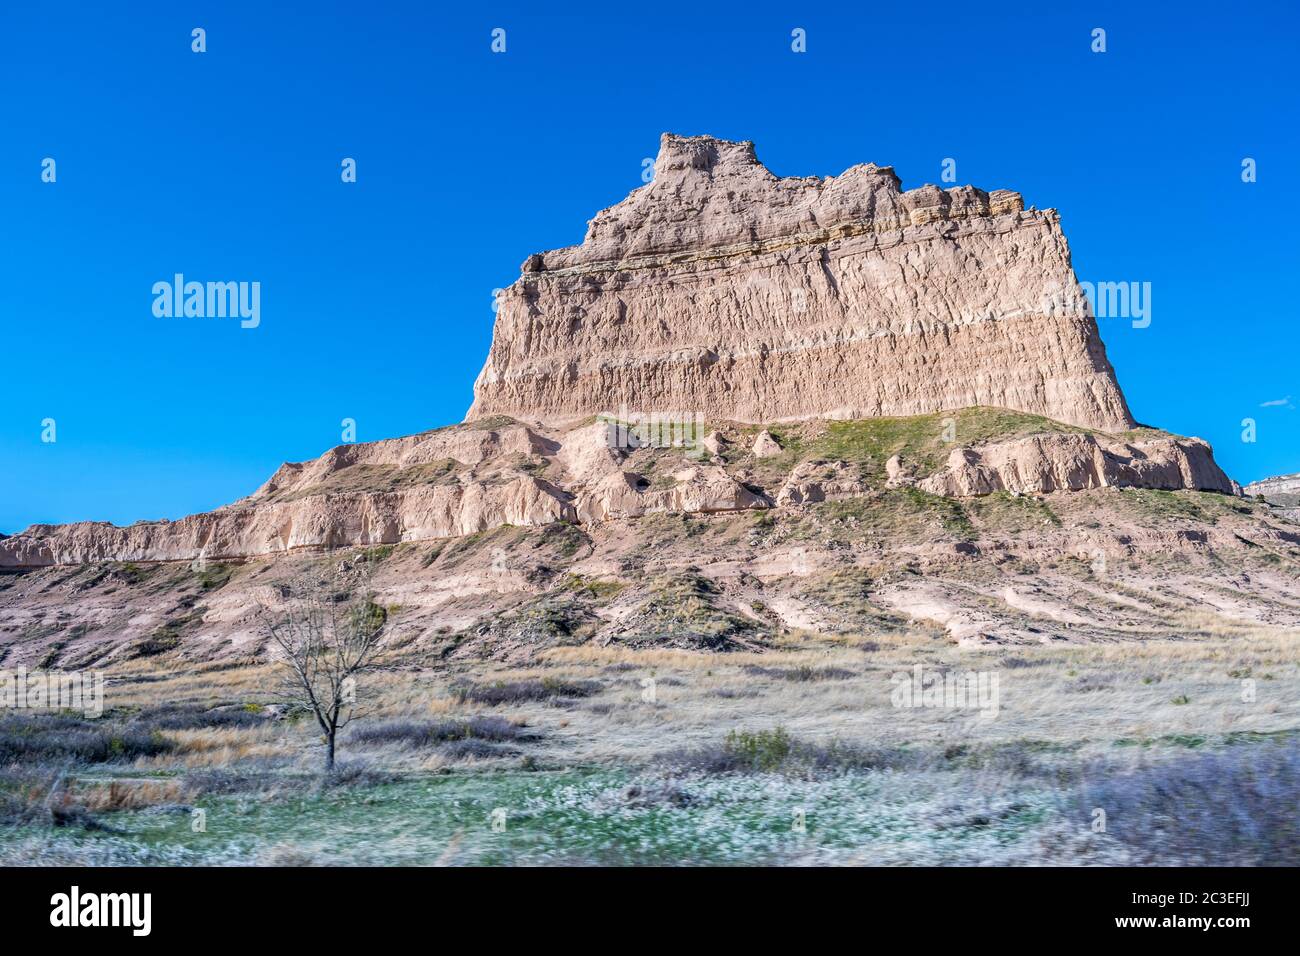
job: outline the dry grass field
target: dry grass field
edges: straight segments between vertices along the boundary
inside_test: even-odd
[[[431,667],[397,653],[357,688],[361,717],[342,735],[336,774],[322,779],[320,735],[303,716],[275,712],[273,664],[165,669],[141,660],[111,670],[102,733],[118,736],[107,760],[91,759],[66,772],[54,740],[43,753],[32,715],[5,718],[0,748],[31,744],[27,759],[6,771],[4,862],[499,863],[503,862],[840,863],[1296,863],[1294,797],[1300,774],[1295,733],[1300,686],[1294,633],[1258,627],[1215,638],[978,650],[957,648],[929,631],[873,636],[792,634],[764,653],[583,646],[551,648],[526,667],[491,662]],[[894,692],[920,665],[923,676],[979,674],[996,679],[996,710],[977,700],[902,707]]]

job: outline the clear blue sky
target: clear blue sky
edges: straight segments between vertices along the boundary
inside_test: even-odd
[[[340,441],[340,420],[354,417],[360,441],[400,435],[461,420],[491,337],[491,289],[511,283],[528,253],[581,241],[587,219],[640,184],[641,165],[665,130],[756,141],[759,156],[777,175],[833,175],[860,161],[894,165],[907,189],[939,180],[942,159],[956,158],[958,183],[1019,189],[1028,204],[1059,209],[1080,279],[1153,283],[1151,327],[1103,319],[1102,336],[1138,420],[1211,440],[1223,465],[1241,481],[1300,468],[1300,380],[1297,374],[1297,106],[1300,17],[1290,3],[880,4],[628,4],[624,13],[572,4],[525,5],[408,3],[8,3],[0,17],[0,307],[4,394],[0,404],[0,531],[12,533],[35,521],[174,519],[248,494],[283,461],[310,458]],[[262,326],[245,331],[233,320],[155,319],[150,288],[178,271],[194,279],[260,281]],[[358,183],[340,183],[341,158],[357,159]],[[1258,160],[1258,183],[1241,183],[1242,157]],[[191,53],[191,28],[206,28],[208,53]],[[792,28],[807,30],[807,54],[790,52]],[[1107,29],[1107,53],[1090,52],[1092,28]],[[57,183],[39,181],[44,157],[57,160]],[[1257,420],[1258,442],[1241,442],[1242,418]],[[57,443],[41,443],[42,419],[57,420]],[[490,52],[494,27],[506,29],[507,53]]]

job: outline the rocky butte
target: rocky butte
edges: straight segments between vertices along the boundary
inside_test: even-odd
[[[892,168],[858,164],[837,177],[778,178],[758,162],[753,143],[663,134],[652,181],[591,220],[582,245],[531,255],[519,279],[502,295],[491,351],[476,384],[470,419],[496,414],[553,420],[617,409],[679,409],[742,422],[913,415],[972,406],[998,406],[1105,431],[1125,430],[1134,424],[1074,275],[1056,211],[1026,209],[1015,191],[927,186],[904,192]]]
[[[1014,191],[926,186],[905,192],[891,168],[859,164],[837,177],[778,178],[759,163],[752,143],[664,134],[652,181],[591,220],[582,245],[532,255],[501,300],[493,340],[466,423],[418,435],[333,449],[312,462],[284,464],[255,494],[213,512],[123,528],[99,522],[37,526],[0,541],[0,567],[23,568],[111,561],[143,562],[240,559],[295,551],[454,538],[505,526],[595,525],[657,513],[717,513],[792,508],[904,487],[937,496],[1033,495],[1114,487],[1238,492],[1202,441],[1136,428],[1072,269],[1056,212],[1027,209]],[[592,416],[626,409],[638,413],[680,413],[712,431],[691,456],[615,446]],[[885,432],[833,433],[830,424],[885,418],[908,422]],[[808,427],[789,448],[758,426]]]

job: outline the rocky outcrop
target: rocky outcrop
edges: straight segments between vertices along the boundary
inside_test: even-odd
[[[900,455],[895,455],[886,460],[885,467],[889,487],[896,487],[900,485],[914,483],[913,469],[910,463],[904,461]]]
[[[748,422],[918,414],[978,405],[1008,407],[1091,428],[1118,431],[1133,423],[1070,265],[1070,254],[1055,211],[1025,210],[1016,192],[928,186],[904,192],[892,168],[858,165],[837,177],[777,178],[759,163],[752,144],[664,134],[652,182],[592,219],[582,245],[529,256],[520,278],[501,297],[490,355],[477,381],[469,420],[499,413],[551,422],[623,407]]]
[[[1290,474],[1263,479],[1249,484],[1244,488],[1244,493],[1252,497],[1261,497],[1270,505],[1278,509],[1281,515],[1295,521],[1300,521],[1300,474]]]
[[[776,501],[779,506],[818,503],[863,495],[868,489],[868,485],[847,462],[816,460],[804,462],[795,467],[778,493]]]
[[[1269,500],[1277,499],[1287,504],[1300,503],[1300,473],[1267,478],[1247,484],[1243,490],[1246,495],[1255,496],[1262,496]]]
[[[949,496],[976,496],[1001,491],[1032,494],[1111,487],[1134,487],[1172,490],[1193,489],[1235,494],[1241,491],[1215,464],[1209,444],[1194,438],[1165,438],[1129,443],[1088,434],[1048,433],[977,448],[958,447],[950,454],[946,468],[917,483],[922,490]]]
[[[455,427],[381,442],[338,446],[311,462],[283,464],[254,494],[217,510],[172,521],[141,522],[122,528],[103,522],[31,526],[20,534],[0,542],[0,567],[25,567],[107,561],[167,561],[256,557],[308,548],[385,544],[459,536],[506,525],[533,525],[577,519],[568,495],[546,480],[511,467],[520,456],[553,454],[559,446],[529,428],[516,425],[497,429]]]
[[[382,545],[455,537],[507,526],[525,527],[560,522],[591,525],[667,512],[704,514],[808,505],[871,494],[865,463],[810,455],[772,482],[773,462],[764,443],[756,441],[746,457],[697,459],[690,448],[619,445],[603,423],[551,430],[514,423],[490,428],[465,424],[405,438],[336,448],[310,462],[284,464],[253,495],[214,511],[174,521],[142,522],[123,528],[100,522],[33,526],[13,537],[0,537],[0,567],[31,567],[112,561],[184,561],[258,557],[309,549]],[[928,477],[914,477],[915,463],[892,457],[885,463],[886,486],[913,485],[940,495],[965,496],[1001,491],[1044,493],[1107,487],[1141,487],[1234,492],[1236,486],[1217,468],[1204,441],[1163,436],[1131,442],[1085,433],[1049,433],[952,451],[946,466]],[[716,450],[737,445],[716,431],[709,436]],[[762,468],[768,490],[752,483]],[[746,429],[727,425],[738,439]]]
[[[114,561],[183,561],[254,557],[310,548],[333,548],[348,545],[375,545],[460,536],[506,525],[534,525],[575,519],[574,510],[557,489],[538,479],[523,476],[496,486],[471,481],[406,489],[396,492],[366,492],[344,495],[311,495],[296,501],[231,507],[174,521],[143,522],[121,528],[104,522],[83,522],[60,526],[36,525],[0,543],[0,567],[22,567]]]
[[[885,462],[885,486],[914,485],[939,494],[1042,493],[1114,486],[1235,491],[1202,441],[1169,437],[1127,442],[1103,434],[1134,425],[1071,269],[1069,251],[1054,211],[1025,210],[1016,192],[928,186],[905,192],[891,168],[860,164],[837,177],[777,178],[758,162],[752,144],[665,134],[651,183],[594,217],[580,246],[531,256],[501,300],[493,342],[466,424],[397,439],[339,446],[310,462],[284,464],[252,495],[209,513],[122,528],[96,522],[34,527],[0,541],[0,567],[31,567],[105,561],[179,561],[257,557],[304,549],[401,543],[459,536],[499,527],[571,522],[591,525],[661,512],[712,513],[813,504],[872,493],[867,461],[838,461],[843,445],[813,450],[788,435],[827,419],[903,416],[984,405],[1033,413],[1091,430],[1081,434],[1054,432],[953,451],[945,468],[926,478],[895,454]],[[798,421],[772,432],[737,425]],[[635,427],[646,417],[690,427]]]
[[[640,475],[622,471],[611,474],[578,497],[576,508],[579,520],[585,524],[666,512],[693,513],[717,513],[771,507],[771,502],[762,495],[747,488],[733,477],[721,466],[692,464],[670,475],[671,485],[666,488],[652,488],[649,481]]]
[[[779,444],[768,431],[763,430],[756,436],[750,452],[757,458],[761,459],[779,456],[783,450]]]

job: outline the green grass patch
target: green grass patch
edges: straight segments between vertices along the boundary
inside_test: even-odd
[[[576,574],[571,574],[566,577],[561,585],[562,589],[600,601],[607,601],[613,599],[628,586],[622,582],[593,578]]]
[[[194,574],[200,590],[211,591],[218,590],[226,585],[231,579],[237,569],[237,565],[232,563],[206,563]]]
[[[809,445],[809,456],[867,463],[870,475],[884,476],[884,464],[891,456],[898,455],[917,465],[921,474],[929,474],[941,467],[954,447],[974,445],[994,440],[1006,440],[1044,432],[1081,433],[1087,431],[1043,417],[999,408],[975,407],[957,411],[905,417],[888,417],[829,423],[824,436]]]
[[[1120,501],[1137,517],[1159,522],[1174,520],[1190,520],[1214,524],[1220,515],[1220,502],[1216,500],[1224,497],[1206,492],[1184,491],[1171,491],[1152,489],[1126,489]]]
[[[507,415],[492,415],[468,423],[467,427],[473,430],[480,431],[502,428],[512,425],[517,424],[517,420]]]

